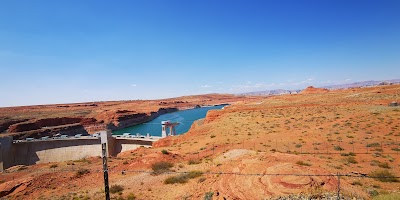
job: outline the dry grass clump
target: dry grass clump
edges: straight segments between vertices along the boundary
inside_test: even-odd
[[[189,160],[188,163],[190,165],[200,164],[201,162],[201,160]]]
[[[119,185],[112,185],[110,188],[110,193],[114,194],[117,193],[122,192],[124,190],[123,186]]]
[[[151,166],[154,173],[155,174],[160,174],[168,171],[173,167],[173,163],[162,161],[160,162],[158,162],[151,165],[153,166]]]
[[[86,174],[90,173],[90,170],[86,169],[80,169],[76,172],[75,177],[79,178],[85,175]]]
[[[190,172],[183,174],[182,174],[175,176],[168,177],[164,182],[166,184],[172,184],[179,183],[184,184],[182,183],[187,183],[189,179],[192,179],[197,177],[202,176],[203,172],[199,171],[190,171]]]
[[[399,182],[398,178],[392,173],[390,171],[386,170],[377,170],[370,173],[369,176],[379,181],[384,182]]]
[[[297,161],[296,164],[304,166],[311,166],[311,164],[303,161]]]

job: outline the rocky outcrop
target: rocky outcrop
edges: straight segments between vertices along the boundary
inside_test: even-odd
[[[1,124],[0,125],[0,133],[1,133],[7,130],[11,125],[19,123],[28,121],[28,119],[24,119],[20,120],[16,120],[5,122]]]
[[[14,135],[13,138],[15,140],[23,140],[29,137],[34,138],[40,138],[46,136],[52,137],[56,134],[60,134],[64,135],[73,136],[77,134],[88,135],[88,132],[83,125],[78,124],[74,124],[72,125],[60,126],[52,128],[44,129],[40,129],[28,131],[20,132],[19,133]]]
[[[10,125],[8,129],[9,134],[10,133],[23,132],[36,130],[44,128],[50,128],[60,126],[66,126],[78,124],[83,125],[88,125],[96,123],[96,119],[92,118],[73,118],[64,117],[60,118],[51,118],[41,119],[34,121],[26,121]]]
[[[9,126],[8,131],[9,132],[11,133],[22,132],[34,130],[40,129],[41,128],[37,123],[33,122],[22,122],[24,123],[19,123]]]
[[[329,90],[324,88],[316,88],[312,86],[307,87],[305,90],[304,90],[299,93],[302,94],[321,94],[329,92]]]
[[[207,113],[206,118],[205,116],[204,124],[206,124],[212,122],[218,118],[222,115],[224,114],[224,110],[209,110]]]
[[[107,128],[114,130],[120,129],[144,123],[150,121],[163,114],[174,112],[179,110],[176,108],[161,108],[156,112],[150,112],[149,114],[145,113],[129,113],[133,111],[117,111],[118,115],[114,117],[114,121],[111,123],[107,125]]]

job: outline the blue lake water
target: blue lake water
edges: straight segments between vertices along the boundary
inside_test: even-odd
[[[124,133],[130,133],[134,135],[139,132],[141,135],[145,135],[149,133],[153,136],[161,136],[161,121],[165,121],[169,120],[172,122],[179,122],[180,124],[176,126],[176,131],[177,135],[185,133],[189,130],[191,126],[194,121],[205,117],[208,111],[211,110],[221,109],[226,105],[218,105],[220,106],[205,107],[193,109],[179,111],[171,113],[164,114],[160,116],[149,122],[142,124],[133,126],[118,130],[112,132],[115,135],[121,135]]]

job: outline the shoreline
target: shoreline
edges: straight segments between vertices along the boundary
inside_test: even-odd
[[[225,103],[223,104],[217,104],[213,105],[201,106],[198,105],[194,107],[192,107],[178,108],[176,111],[164,113],[159,115],[158,116],[151,119],[147,121],[133,125],[129,126],[127,126],[123,128],[113,130],[111,131],[118,131],[127,128],[136,126],[147,123],[151,121],[152,121],[158,117],[160,117],[162,115],[176,112],[181,111],[194,110],[200,108],[209,108],[219,106],[224,106],[221,109],[231,104]],[[113,132],[112,135],[121,135],[125,133],[116,134]],[[196,120],[194,121],[196,121],[204,118],[200,118]]]

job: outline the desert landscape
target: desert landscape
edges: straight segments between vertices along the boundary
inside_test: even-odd
[[[53,136],[59,133],[69,135],[73,135],[78,133],[87,134],[93,133],[99,130],[95,127],[100,127],[100,130],[106,128],[113,130],[119,129],[147,122],[165,113],[194,108],[201,106],[205,106],[244,101],[258,97],[249,97],[219,94],[188,96],[183,97],[157,100],[140,100],[126,101],[104,102],[97,102],[70,104],[44,105],[32,106],[10,107],[0,107],[0,133],[4,136],[12,136],[16,139],[39,138],[46,136]]]
[[[196,121],[188,132],[182,135],[168,137],[155,142],[152,148],[143,148],[121,153],[117,156],[108,159],[111,199],[336,199],[338,191],[341,199],[400,199],[399,167],[400,163],[400,134],[399,130],[400,118],[400,107],[390,103],[400,101],[400,85],[374,86],[373,87],[332,90],[310,87],[297,94],[261,97],[243,97],[236,99],[231,96],[218,96],[208,97],[211,101],[202,104],[216,104],[223,101],[232,103],[222,110],[213,110],[208,112],[206,118]],[[104,199],[104,187],[101,157],[92,157],[79,160],[54,163],[39,164],[31,166],[15,166],[4,171],[0,176],[0,196],[4,199]],[[135,106],[135,102],[121,103],[117,105],[108,102],[100,106],[108,109],[115,114],[119,110],[127,109],[142,113],[159,109],[160,105],[148,106],[147,110]],[[95,117],[98,111],[93,111],[84,116],[92,117],[98,121],[111,122],[115,117],[105,118]],[[182,97],[168,102],[181,101],[194,102],[186,107],[199,104],[204,101]],[[52,109],[48,107],[38,107],[37,112],[45,112]],[[70,107],[71,112],[79,113],[79,108]]]

